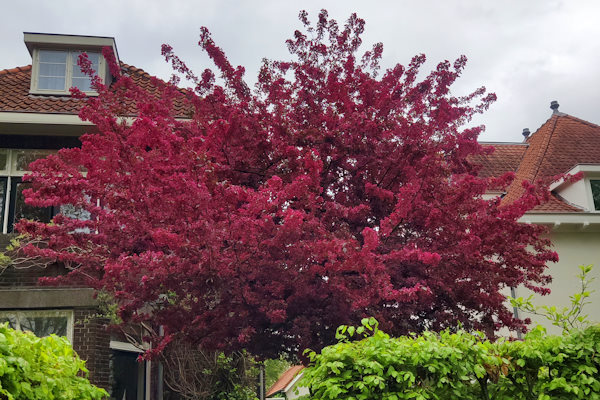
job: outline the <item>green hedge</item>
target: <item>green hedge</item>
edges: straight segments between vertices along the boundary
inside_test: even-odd
[[[359,328],[341,326],[338,330],[338,344],[324,348],[320,354],[308,352],[311,364],[300,384],[310,388],[313,399],[377,400],[422,399],[600,399],[600,325],[560,336],[549,336],[541,326],[528,333],[523,341],[487,340],[483,334],[463,331],[434,333],[394,338],[377,329],[377,322],[373,319],[365,319]],[[369,336],[357,341],[350,341],[350,337],[368,333]]]
[[[39,338],[28,332],[21,332],[10,329],[5,323],[0,325],[0,399],[56,400],[101,399],[109,396],[107,392],[91,384],[85,377],[88,372],[85,367],[85,362],[81,360],[73,350],[66,338],[54,336]]]

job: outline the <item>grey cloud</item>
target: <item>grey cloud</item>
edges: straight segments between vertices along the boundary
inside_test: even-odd
[[[217,42],[226,51],[232,63],[246,66],[248,80],[253,83],[262,58],[284,58],[288,55],[284,42],[300,25],[297,19],[299,8],[306,8],[314,19],[321,8],[328,9],[331,16],[342,22],[353,11],[366,20],[365,45],[384,42],[384,67],[400,62],[406,65],[416,53],[426,53],[428,57],[427,69],[433,68],[437,62],[466,54],[470,61],[465,72],[454,89],[457,94],[465,93],[482,85],[497,93],[499,99],[485,115],[475,119],[472,123],[488,125],[482,139],[520,141],[522,128],[536,129],[550,116],[549,101],[557,99],[561,104],[561,110],[592,122],[600,122],[597,110],[600,104],[599,86],[600,52],[600,25],[596,21],[600,6],[597,1],[515,0],[492,2],[474,0],[370,1],[308,0],[300,3],[277,0],[205,0],[201,1],[107,0],[100,2],[68,0],[50,2],[25,0],[3,4],[3,22],[0,26],[1,69],[31,63],[22,40],[22,31],[32,31],[114,36],[122,59],[163,78],[169,78],[170,70],[160,56],[160,44],[169,42],[181,57],[198,71],[211,65],[197,46],[199,26],[208,26]]]

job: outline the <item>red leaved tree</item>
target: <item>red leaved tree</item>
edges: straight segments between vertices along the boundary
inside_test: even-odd
[[[410,64],[380,71],[381,43],[358,56],[364,22],[353,14],[342,28],[323,11],[313,27],[304,12],[299,15],[306,29],[286,42],[293,57],[290,61],[264,61],[254,91],[243,82],[243,67],[234,68],[204,28],[199,44],[213,60],[221,77],[206,69],[198,78],[165,45],[162,52],[178,72],[196,84],[195,89],[179,90],[175,83],[154,82],[156,90],[150,93],[135,86],[129,77],[120,75],[109,88],[96,81],[98,96],[88,100],[79,117],[95,124],[99,132],[82,136],[82,148],[68,149],[33,164],[29,179],[34,183],[26,201],[39,206],[71,205],[78,213],[57,214],[52,224],[21,221],[17,229],[47,244],[24,248],[28,254],[56,259],[74,268],[66,279],[79,280],[115,296],[123,321],[163,325],[165,336],[153,338],[157,351],[177,334],[210,349],[245,349],[262,356],[319,347],[331,342],[337,325],[355,322],[365,316],[375,316],[388,332],[396,334],[457,325],[491,331],[501,326],[522,327],[505,307],[501,289],[522,284],[540,291],[549,278],[544,275],[545,263],[556,258],[540,227],[516,223],[518,218],[539,201],[533,187],[518,202],[500,207],[499,200],[482,199],[489,180],[477,177],[478,168],[468,160],[484,152],[476,139],[483,128],[463,128],[473,115],[484,111],[496,97],[482,88],[465,97],[454,97],[449,90],[464,68],[467,58],[441,63],[427,76],[419,77],[424,55],[415,56]],[[511,182],[507,175],[493,186]]]

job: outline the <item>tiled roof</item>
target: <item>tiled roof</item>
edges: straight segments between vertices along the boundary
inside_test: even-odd
[[[526,180],[532,182],[541,181],[549,184],[557,175],[565,173],[578,164],[600,164],[600,126],[588,122],[563,113],[555,113],[533,134],[526,141],[526,146],[519,164],[515,171],[516,175],[515,181],[509,188],[503,201],[509,203],[520,197],[523,193],[522,182]],[[500,153],[485,156],[487,164],[483,163],[482,176],[498,176],[507,171],[507,166],[513,162],[515,157],[511,154],[512,150],[503,149]],[[582,212],[583,210],[568,203],[553,193],[549,201],[529,211],[534,213],[563,212]],[[507,156],[509,160],[501,160],[503,155]],[[515,145],[501,145],[508,147]]]
[[[509,172],[516,172],[527,148],[527,144],[523,143],[480,143],[485,147],[493,147],[494,149],[493,153],[483,156],[474,157],[472,161],[476,164],[481,165],[480,176],[487,177],[499,176]]]
[[[272,396],[272,395],[285,389],[293,380],[304,367],[300,365],[298,366],[292,366],[282,374],[279,378],[271,387],[266,393],[266,397]]]
[[[526,150],[528,145],[524,143],[481,143],[485,148],[493,147],[493,152],[489,154],[472,157],[469,161],[481,166],[479,176],[488,178],[500,176],[508,172],[516,172]],[[490,187],[489,190],[500,190],[501,188]]]
[[[45,113],[72,114],[77,114],[83,103],[82,100],[74,99],[70,96],[48,95],[37,95],[29,94],[31,75],[31,65],[13,68],[0,71],[0,112],[22,112]],[[127,64],[121,63],[122,72],[129,75],[137,85],[143,88],[150,93],[156,93],[158,89],[151,83],[151,75],[141,69],[135,67]],[[176,109],[177,115],[185,115],[183,104],[177,104]],[[133,106],[130,113],[135,113]]]

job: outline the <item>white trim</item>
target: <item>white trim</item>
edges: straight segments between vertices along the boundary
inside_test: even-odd
[[[115,350],[129,352],[140,353],[140,354],[144,352],[145,350],[139,348],[128,342],[124,342],[120,341],[110,340],[109,348]]]
[[[37,47],[33,49],[32,58],[32,68],[29,93],[43,95],[70,95],[70,89],[73,85],[73,70],[74,64],[77,65],[75,58],[78,53],[86,52],[98,54],[98,64],[96,74],[99,76],[103,83],[107,81],[105,74],[106,69],[106,63],[99,49],[89,50],[78,48],[73,48],[67,45],[59,48],[48,48],[44,47],[40,48]],[[39,71],[40,65],[39,54],[40,50],[60,51],[66,53],[65,85],[63,89],[41,89],[38,87],[39,83]],[[92,89],[87,91],[82,91],[89,96],[96,96],[99,94]]]
[[[95,125],[88,121],[82,121],[77,114],[53,113],[14,112],[0,112],[0,123],[29,124],[58,125],[69,125],[93,126]],[[125,117],[119,117],[118,122],[124,121],[131,125],[137,117],[133,116],[129,116]],[[193,120],[189,118],[176,117],[174,120],[184,122]]]
[[[580,213],[575,212],[571,213],[527,213],[517,221],[520,222],[530,224],[557,225],[564,224],[570,224],[595,225],[600,224],[600,213],[592,213],[582,212]]]
[[[298,373],[283,390],[286,394],[287,396],[287,392],[293,388],[293,387],[299,379],[303,376],[303,372],[302,371]]]
[[[586,192],[586,195],[588,202],[590,212],[599,213],[600,213],[600,209],[596,209],[594,201],[592,188],[591,186],[591,182],[592,180],[596,181],[600,180],[600,176],[599,178],[596,174],[591,175],[593,176],[586,176],[584,179],[585,188]]]
[[[66,35],[28,32],[24,32],[24,41],[31,55],[33,49],[39,45],[51,47],[54,46],[68,46],[95,47],[99,49],[103,47],[112,47],[118,62],[118,54],[115,39],[112,37],[88,36],[76,35]]]
[[[586,175],[591,175],[600,176],[600,164],[577,164],[572,168],[564,174],[570,175],[574,175],[581,172]],[[549,190],[552,191],[562,186],[565,182],[564,177],[552,183],[549,187]]]
[[[19,112],[0,112],[0,123],[31,124],[42,124],[49,125],[47,124],[66,125],[79,125],[94,126],[90,121],[82,121],[77,114],[45,113]]]
[[[25,316],[44,317],[44,316],[53,317],[66,317],[67,319],[66,336],[70,343],[73,343],[74,325],[74,317],[73,310],[37,309],[31,310],[16,309],[12,310],[4,310],[0,311],[0,316],[4,316],[21,314]]]

